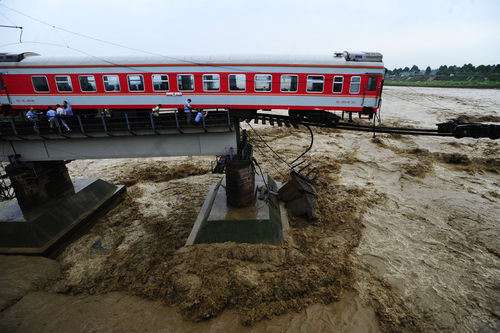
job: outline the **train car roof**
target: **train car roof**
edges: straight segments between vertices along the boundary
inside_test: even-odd
[[[338,54],[320,55],[242,55],[202,56],[193,57],[191,56],[159,56],[161,55],[142,56],[42,56],[30,54],[30,56],[24,57],[19,61],[3,61],[0,58],[0,67],[57,67],[62,66],[66,67],[77,66],[81,66],[90,67],[94,66],[101,67],[111,66],[150,65],[211,65],[228,64],[251,65],[256,64],[269,65],[273,64],[278,65],[300,65],[356,67],[383,67],[382,56],[380,53],[376,61],[361,61],[347,60],[346,57]]]

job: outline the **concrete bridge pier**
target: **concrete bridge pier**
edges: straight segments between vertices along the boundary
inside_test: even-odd
[[[247,143],[246,135],[244,131],[242,138],[238,145],[238,153],[234,156],[226,156],[225,169],[225,176],[219,183],[212,186],[198,215],[186,245],[209,243],[235,242],[240,243],[259,243],[279,245],[283,243],[283,231],[288,228],[288,222],[284,205],[280,203],[276,195],[281,185],[266,174],[256,175],[252,155],[252,146]]]
[[[5,168],[6,172],[9,177],[17,199],[18,205],[25,214],[29,214],[29,212],[35,211],[41,207],[49,205],[63,197],[71,195],[75,193],[73,184],[68,172],[65,161],[44,161],[40,162],[18,163],[10,164]]]
[[[42,161],[13,163],[5,167],[18,201],[13,203],[9,206],[0,210],[0,253],[41,254],[46,253],[49,248],[59,242],[78,226],[87,221],[108,203],[125,191],[125,186],[116,186],[99,179],[71,179],[65,161],[57,160],[53,161]]]

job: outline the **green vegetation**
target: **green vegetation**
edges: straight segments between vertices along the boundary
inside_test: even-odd
[[[435,87],[483,88],[500,88],[500,64],[494,65],[481,65],[476,67],[471,64],[466,64],[461,67],[441,65],[438,69],[432,70],[429,66],[424,70],[420,70],[415,64],[411,67],[399,68],[387,71],[385,81],[385,85],[410,86]]]
[[[495,88],[500,89],[500,82],[490,81],[402,81],[386,80],[383,85],[392,86],[408,86],[431,87],[444,87],[467,88]]]

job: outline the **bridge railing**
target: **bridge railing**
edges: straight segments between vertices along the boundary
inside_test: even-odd
[[[89,137],[93,136],[138,135],[153,135],[164,134],[168,131],[175,130],[181,134],[187,129],[200,128],[207,131],[215,127],[224,127],[231,131],[231,122],[229,110],[209,111],[207,118],[203,117],[197,124],[195,121],[196,113],[192,114],[190,123],[187,122],[187,114],[183,112],[166,112],[154,115],[151,111],[114,111],[110,113],[103,112],[96,115],[77,115],[59,118],[54,122],[52,128],[47,117],[43,115],[39,116],[36,121],[10,118],[0,122],[0,137],[4,138],[13,137],[20,139],[52,139],[62,137],[70,138],[76,135]],[[64,120],[70,130],[66,129],[62,122]]]

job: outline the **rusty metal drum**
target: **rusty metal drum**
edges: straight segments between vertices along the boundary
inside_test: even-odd
[[[227,203],[232,206],[237,207],[245,207],[251,205],[255,200],[255,185],[254,168],[251,160],[234,160],[226,165],[225,173],[226,177],[226,185]]]

